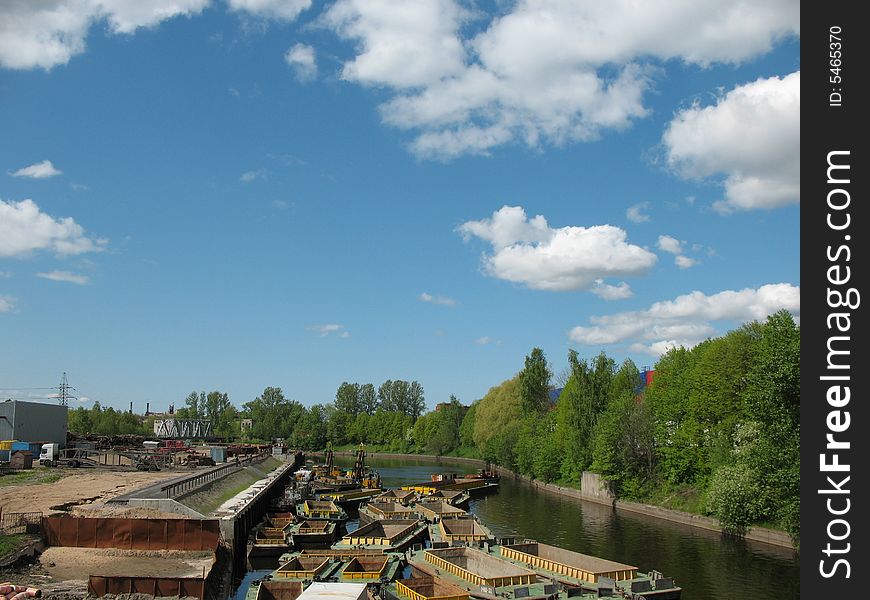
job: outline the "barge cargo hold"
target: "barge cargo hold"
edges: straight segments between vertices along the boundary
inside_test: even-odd
[[[425,502],[421,501],[414,505],[414,510],[423,518],[431,522],[441,519],[467,519],[471,518],[471,514],[462,509],[443,501],[435,502]]]
[[[402,599],[411,600],[469,600],[469,592],[460,587],[434,577],[420,577],[399,580],[386,588]]]
[[[294,548],[299,549],[320,549],[327,548],[336,540],[337,523],[330,521],[307,520],[291,525],[288,530],[288,536]]]
[[[415,502],[419,499],[418,494],[412,490],[396,489],[392,489],[384,492],[373,500],[379,502],[398,502],[406,506]]]
[[[630,597],[636,597],[660,600],[678,600],[681,596],[681,590],[670,577],[665,577],[655,571],[649,574],[640,573],[636,567],[532,541],[493,547],[493,552],[497,549],[500,556],[512,562],[527,565],[536,571],[540,576],[557,581],[565,587],[596,591],[600,588],[619,589],[632,593]]]
[[[346,512],[331,501],[310,500],[306,500],[296,505],[297,518],[310,521],[317,520],[324,520],[342,524],[348,520],[348,516]]]
[[[382,520],[413,520],[417,518],[417,514],[413,507],[409,507],[397,502],[372,502],[360,507],[359,512],[359,524],[363,526],[375,521]]]
[[[460,490],[439,490],[420,499],[422,502],[436,502],[441,501],[460,508],[466,506],[470,500],[470,496],[467,492]]]
[[[384,553],[403,552],[416,542],[425,537],[427,528],[425,521],[419,520],[397,520],[390,520],[374,521],[346,535],[331,547],[336,550],[360,548],[374,550],[379,550]]]
[[[447,518],[428,525],[430,540],[433,548],[445,547],[459,543],[477,545],[484,542],[490,542],[495,538],[490,530],[475,518]]]
[[[528,585],[537,581],[537,574],[527,568],[508,562],[477,549],[466,546],[437,549],[427,549],[422,552],[422,557],[425,562],[458,578],[478,586],[502,587],[507,586]]]

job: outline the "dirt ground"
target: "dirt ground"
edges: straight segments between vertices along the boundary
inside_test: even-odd
[[[179,476],[179,472],[167,471],[154,472],[124,471],[115,471],[96,469],[63,469],[68,475],[53,483],[41,484],[25,484],[0,487],[0,506],[3,512],[42,512],[46,515],[67,511],[78,505],[104,502],[111,498],[163,480],[168,480]],[[113,514],[109,516],[135,516],[127,515]]]
[[[81,579],[84,572],[89,575],[120,576],[199,577],[210,571],[214,558],[214,552],[195,552],[171,550],[147,551],[108,549],[49,547],[41,555],[39,561],[44,572],[56,581]]]

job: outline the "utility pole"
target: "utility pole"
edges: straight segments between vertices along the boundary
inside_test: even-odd
[[[75,400],[76,396],[72,395],[71,391],[76,390],[68,384],[66,372],[63,372],[62,379],[59,388],[58,400],[60,405],[68,407],[68,403],[70,399]]]

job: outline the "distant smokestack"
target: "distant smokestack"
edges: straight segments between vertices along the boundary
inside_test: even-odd
[[[133,403],[131,400],[130,405],[130,407],[129,412],[132,413],[133,411]]]
[[[146,407],[145,416],[148,416],[150,412],[150,402],[146,402]]]

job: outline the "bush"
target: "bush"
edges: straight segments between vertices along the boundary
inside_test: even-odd
[[[724,532],[741,536],[745,534],[749,527],[760,515],[762,511],[758,486],[749,467],[740,464],[733,466],[724,466],[716,470],[711,479],[707,494],[707,510],[718,519]]]

